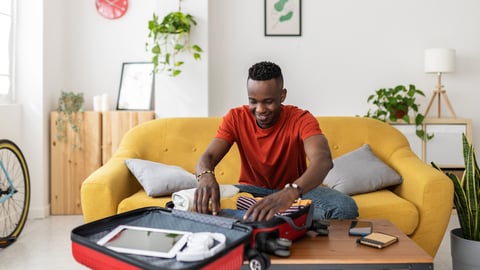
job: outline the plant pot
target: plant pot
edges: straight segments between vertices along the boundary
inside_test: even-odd
[[[398,119],[402,119],[408,112],[408,107],[405,103],[401,103],[395,108],[394,113],[395,117]]]
[[[395,114],[394,114],[397,119],[402,119],[407,113],[407,111],[403,110],[399,110],[401,109],[395,111]]]
[[[480,241],[476,241],[470,240],[463,238],[463,234],[461,228],[455,228],[457,229],[452,229],[450,234],[451,246],[452,266],[452,270],[476,270],[480,269]]]

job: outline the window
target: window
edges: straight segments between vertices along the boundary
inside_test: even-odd
[[[15,0],[1,0],[0,3],[0,103],[10,103],[12,99],[14,60],[14,20]]]

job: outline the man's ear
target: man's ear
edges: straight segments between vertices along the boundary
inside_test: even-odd
[[[283,90],[282,88],[281,101],[282,102],[284,102],[286,98],[287,94],[287,90],[285,87]]]

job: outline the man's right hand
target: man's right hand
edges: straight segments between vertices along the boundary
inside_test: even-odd
[[[219,186],[213,174],[205,174],[200,177],[197,188],[196,188],[194,196],[194,210],[199,213],[207,214],[210,213],[209,205],[211,201],[211,213],[216,216],[220,210],[220,193]]]

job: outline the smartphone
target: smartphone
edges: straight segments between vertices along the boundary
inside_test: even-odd
[[[353,222],[352,220],[349,230],[349,235],[356,236],[364,236],[370,234],[372,231],[372,223],[368,221],[362,221],[354,220]]]

